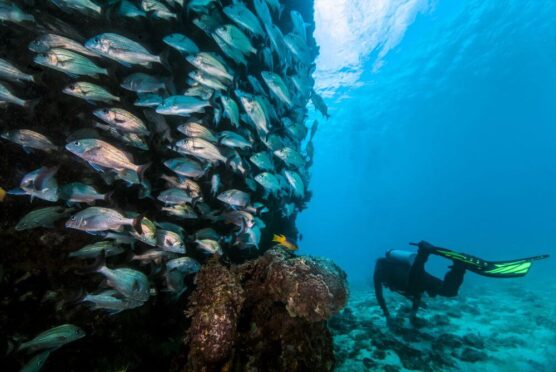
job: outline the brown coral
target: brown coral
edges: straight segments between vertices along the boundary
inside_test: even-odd
[[[193,296],[191,309],[192,325],[188,332],[189,352],[186,370],[205,371],[227,369],[233,366],[234,370],[296,371],[307,370],[332,370],[334,363],[332,340],[325,321],[344,306],[348,296],[345,273],[330,261],[311,257],[297,257],[281,250],[270,250],[258,259],[243,265],[227,268],[214,260],[201,271],[197,279],[197,288]]]

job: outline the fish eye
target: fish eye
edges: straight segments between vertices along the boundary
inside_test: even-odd
[[[106,108],[105,107],[102,111],[103,113],[108,114],[109,112],[110,111]]]
[[[75,141],[74,144],[74,145],[79,146],[80,145],[79,141]]]
[[[74,217],[73,215],[71,218],[72,221],[75,221],[76,219],[75,215]]]
[[[69,85],[69,89],[74,90],[75,89],[75,85],[74,84],[70,84],[72,85]]]

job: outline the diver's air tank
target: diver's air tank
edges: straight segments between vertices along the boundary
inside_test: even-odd
[[[411,266],[415,260],[417,253],[403,250],[390,250],[386,252],[386,258],[393,261],[401,262],[406,263],[406,264]]]

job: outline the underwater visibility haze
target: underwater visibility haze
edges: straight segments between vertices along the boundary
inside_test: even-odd
[[[347,271],[352,282],[366,282],[370,276],[375,259],[389,249],[410,249],[407,243],[423,239],[448,248],[457,249],[489,259],[509,259],[544,253],[555,253],[556,189],[556,146],[556,26],[553,16],[556,6],[554,1],[465,1],[456,3],[444,1],[351,1],[339,2],[322,0],[315,3],[316,38],[321,50],[317,61],[316,84],[328,105],[331,118],[322,124],[315,140],[315,160],[311,185],[314,197],[299,219],[303,240],[301,247],[312,253],[331,257]],[[554,264],[548,261],[539,263],[531,275],[553,275]]]
[[[553,256],[556,250],[556,1],[321,0],[0,0],[0,371],[408,371],[553,371],[556,364],[556,274]]]

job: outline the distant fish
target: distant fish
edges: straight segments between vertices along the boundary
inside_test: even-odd
[[[83,99],[90,103],[101,102],[109,103],[114,102],[119,102],[120,98],[112,94],[104,88],[98,85],[92,83],[86,82],[80,81],[82,82],[75,82],[68,85],[63,91],[65,93],[72,96]]]
[[[97,77],[99,75],[108,75],[107,69],[100,67],[86,57],[72,51],[60,48],[54,48],[42,53],[37,54],[34,58],[34,62],[40,65],[54,69],[64,73],[70,77],[85,76]]]
[[[33,76],[25,73],[21,71],[11,63],[1,58],[0,59],[0,77],[4,78],[9,80],[19,82],[17,81],[35,82]]]
[[[148,67],[150,67],[151,63],[162,63],[161,57],[151,54],[148,50],[138,43],[123,36],[113,33],[104,33],[93,37],[85,42],[85,46],[86,48],[106,57],[116,61],[128,67],[136,64]]]
[[[21,145],[27,152],[31,149],[36,149],[49,152],[59,150],[58,146],[54,145],[48,138],[41,134],[37,132],[31,130],[25,129],[18,129],[14,130],[8,130],[1,133],[0,137],[12,142]]]
[[[289,251],[294,251],[298,249],[297,245],[289,241],[289,239],[284,235],[278,235],[274,234],[273,237],[272,241],[277,243]]]
[[[21,344],[18,351],[28,350],[31,351],[37,351],[58,348],[66,344],[77,340],[86,336],[85,332],[80,328],[71,324],[64,324],[41,333],[31,340]]]
[[[71,209],[65,209],[59,206],[53,206],[44,208],[36,209],[28,213],[23,217],[21,219],[15,227],[15,230],[18,231],[26,230],[40,227],[51,228],[55,228],[54,223],[60,219],[67,217],[73,210]]]
[[[25,108],[32,109],[37,102],[33,100],[28,100],[22,99],[14,95],[8,87],[0,82],[0,103],[5,103],[5,102],[13,104]]]

